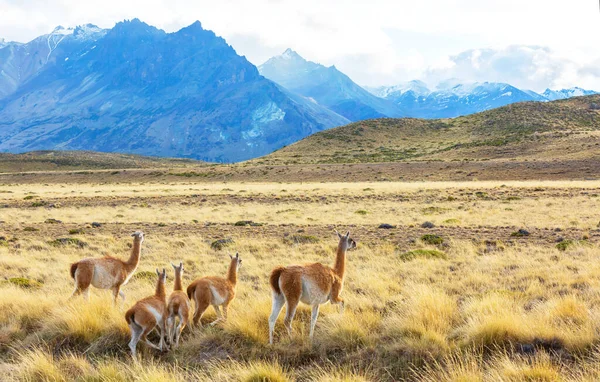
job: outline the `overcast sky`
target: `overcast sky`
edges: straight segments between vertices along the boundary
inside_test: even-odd
[[[57,25],[70,26],[91,23],[110,29],[117,21],[136,17],[169,33],[198,20],[208,29],[223,37],[241,54],[257,65],[290,47],[309,60],[337,67],[361,85],[391,85],[411,79],[423,79],[431,85],[442,79],[456,77],[463,81],[499,81],[534,90],[579,86],[600,90],[600,14],[598,0],[294,0],[19,0],[0,0],[0,38],[24,42],[51,31]]]

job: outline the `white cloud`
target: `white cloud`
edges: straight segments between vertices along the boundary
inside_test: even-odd
[[[0,36],[8,40],[27,41],[50,31],[57,25],[71,26],[91,22],[103,27],[112,27],[115,22],[136,17],[167,31],[174,31],[197,20],[228,40],[240,54],[246,55],[253,63],[260,64],[270,56],[291,47],[308,59],[328,65],[335,65],[358,82],[365,85],[387,84],[431,75],[432,68],[439,68],[441,63],[454,64],[466,71],[470,67],[451,55],[474,48],[490,48],[509,55],[508,46],[545,46],[549,51],[535,51],[530,61],[519,61],[514,51],[511,59],[522,64],[522,72],[511,72],[511,77],[520,73],[527,78],[524,82],[537,86],[545,80],[558,84],[588,86],[599,83],[591,70],[578,70],[599,60],[600,32],[598,5],[595,1],[533,0],[394,0],[253,0],[0,0]],[[502,61],[496,53],[492,58],[469,56],[477,79],[486,65],[494,70]]]
[[[423,78],[428,83],[435,83],[448,78],[456,78],[463,81],[478,81],[505,82],[524,89],[543,90],[547,87],[555,88],[568,85],[571,80],[570,74],[578,64],[558,56],[548,47],[512,45],[502,49],[476,49],[466,51],[454,56],[450,56],[443,67],[433,67],[427,70]]]

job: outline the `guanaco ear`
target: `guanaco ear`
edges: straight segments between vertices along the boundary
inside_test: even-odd
[[[171,262],[170,261],[171,266],[175,269],[177,269],[177,266]]]
[[[338,231],[334,229],[334,231],[337,235],[339,239],[340,238],[341,240],[342,236]]]
[[[179,267],[182,271],[183,269],[183,262],[180,262]]]
[[[230,254],[228,254],[231,260],[232,258],[233,260],[233,256]]]
[[[163,268],[163,277],[166,278],[167,274],[166,270],[167,269]]]
[[[348,237],[349,239],[350,233],[348,230],[345,236],[347,240]]]
[[[161,274],[158,268],[156,268],[156,272],[159,277]]]
[[[240,253],[236,252],[236,259],[239,259],[239,254]]]

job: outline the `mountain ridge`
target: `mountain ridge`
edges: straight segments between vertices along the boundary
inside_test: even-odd
[[[289,48],[279,56],[274,56],[258,67],[260,73],[267,78],[279,84],[290,91],[312,99],[351,121],[355,121],[370,118],[402,116],[402,111],[391,102],[374,96],[354,82],[346,75],[333,66],[328,67],[306,60],[293,50]]]
[[[88,150],[188,158],[225,162],[240,161],[265,154],[317,131],[347,123],[347,119],[302,97],[292,97],[276,84],[260,75],[257,68],[237,53],[224,39],[205,29],[197,22],[176,32],[168,33],[135,19],[120,22],[108,31],[91,28],[61,28],[21,46],[26,54],[16,57],[28,64],[24,57],[36,57],[25,79],[13,82],[14,90],[0,97],[0,151],[19,152],[43,149]],[[0,65],[12,68],[22,66],[12,53],[15,47],[0,48]],[[76,38],[87,31],[94,32],[85,38]]]

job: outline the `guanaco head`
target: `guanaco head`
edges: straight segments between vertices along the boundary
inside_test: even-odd
[[[232,264],[235,263],[236,269],[236,270],[240,268],[241,268],[242,264],[242,260],[239,256],[239,252],[238,254],[237,251],[235,257],[230,254],[229,255],[230,258],[232,262]]]
[[[134,241],[138,241],[139,243],[143,242],[144,238],[144,233],[141,231],[136,231],[130,236],[134,237]]]
[[[180,261],[179,265],[176,265],[172,263],[171,264],[174,269],[176,275],[178,274],[182,275],[184,270],[182,261],[181,263]]]
[[[166,283],[167,275],[166,269],[163,268],[162,272],[161,273],[157,267],[156,271],[158,278],[159,282]]]
[[[335,231],[339,239],[339,244],[342,248],[344,250],[348,250],[355,249],[357,246],[356,242],[351,238],[350,239],[350,234],[349,230],[345,235],[340,234],[336,229]]]

